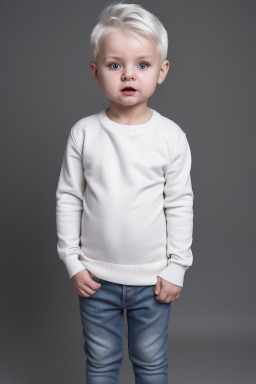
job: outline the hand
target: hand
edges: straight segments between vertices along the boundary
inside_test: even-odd
[[[96,282],[91,278],[95,276],[92,273],[85,269],[84,269],[73,276],[71,279],[76,290],[78,294],[82,297],[89,297],[95,293],[101,286],[101,284]]]
[[[157,282],[155,286],[155,294],[157,295],[156,300],[157,300],[162,303],[168,303],[172,301],[176,300],[179,298],[182,287],[176,285],[165,280],[158,276],[157,278]]]

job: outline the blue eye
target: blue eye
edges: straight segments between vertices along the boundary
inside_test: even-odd
[[[144,62],[139,64],[140,65],[148,66],[148,64]],[[145,68],[140,68],[142,69],[146,68],[144,67]]]
[[[118,66],[120,67],[121,66],[117,63],[111,63],[107,66],[111,69],[116,70],[114,69],[119,69]],[[141,62],[139,65],[140,69],[145,69],[150,66],[149,65],[149,64],[145,62]]]
[[[113,65],[116,66],[120,65],[116,63],[112,63],[108,65],[111,69],[116,69],[116,67],[114,68],[112,67]]]

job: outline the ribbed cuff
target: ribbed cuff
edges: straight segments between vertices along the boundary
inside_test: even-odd
[[[64,259],[63,261],[66,267],[70,279],[77,273],[85,269],[86,269],[82,263],[78,260],[78,255],[76,254],[65,258]]]
[[[184,280],[184,276],[186,271],[189,267],[185,267],[180,265],[173,262],[170,262],[168,266],[163,270],[157,275],[171,283],[172,283],[181,287],[183,287]]]

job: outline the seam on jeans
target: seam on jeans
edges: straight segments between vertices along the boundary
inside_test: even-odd
[[[132,302],[134,300],[135,296],[135,294],[132,296],[130,301],[122,300],[122,303],[128,304]]]
[[[131,303],[134,299],[136,294],[135,293],[135,287],[133,287],[133,293],[131,297],[131,300],[130,301],[122,300],[122,304],[127,304]]]

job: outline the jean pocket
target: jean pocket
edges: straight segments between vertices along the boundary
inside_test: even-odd
[[[100,279],[96,276],[95,276],[91,278],[93,279],[93,280],[98,283],[100,282]]]

